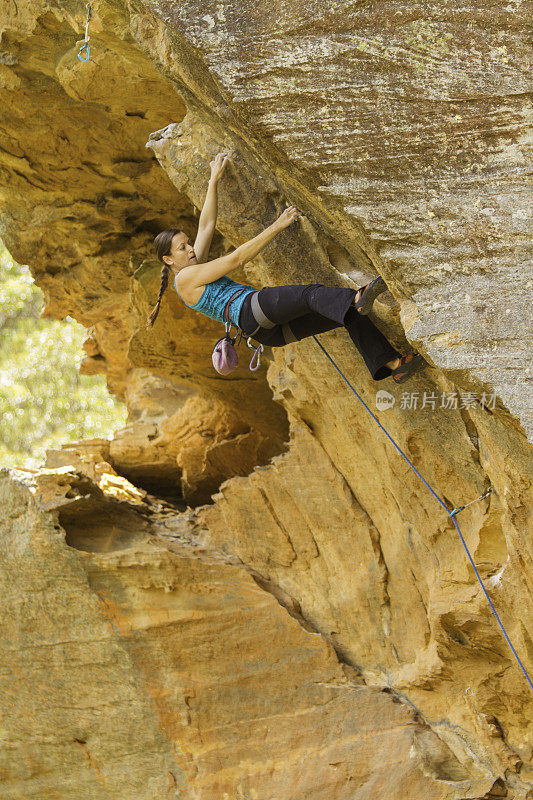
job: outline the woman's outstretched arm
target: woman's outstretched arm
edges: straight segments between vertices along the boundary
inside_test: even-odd
[[[222,257],[206,263],[191,265],[180,270],[178,281],[190,288],[196,288],[213,281],[242,266],[256,256],[278,233],[289,225],[301,215],[294,206],[290,206],[282,213],[278,219],[255,237],[239,246],[232,252]]]
[[[200,216],[197,235],[194,244],[194,249],[197,259],[197,263],[201,263],[207,261],[210,247],[216,224],[218,209],[218,204],[217,185],[224,171],[229,156],[224,153],[218,153],[214,160],[210,162],[211,172],[211,176],[209,180],[207,193],[204,202]]]

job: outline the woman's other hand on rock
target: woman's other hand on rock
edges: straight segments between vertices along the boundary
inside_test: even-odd
[[[293,206],[288,206],[282,213],[278,219],[277,222],[281,230],[287,227],[295,220],[301,217],[301,213]]]

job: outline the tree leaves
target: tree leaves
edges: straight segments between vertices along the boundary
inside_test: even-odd
[[[84,356],[81,346],[87,335],[87,330],[69,317],[62,321],[50,321],[39,317],[43,304],[42,291],[35,285],[27,266],[16,264],[0,240],[0,465],[36,467],[43,463],[47,447],[59,449],[61,444],[85,438],[101,437],[112,438],[113,431],[125,424],[127,413],[126,405],[108,394],[105,377],[79,375],[79,366]]]

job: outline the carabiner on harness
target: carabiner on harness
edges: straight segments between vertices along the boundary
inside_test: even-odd
[[[248,347],[255,350],[254,354],[251,359],[249,367],[252,372],[258,369],[260,365],[260,356],[264,349],[263,345],[260,342],[256,348],[250,341],[251,337],[247,337],[247,343]],[[257,356],[257,363],[255,367],[252,366],[253,362]]]
[[[235,326],[237,332],[233,338],[231,335],[231,328],[234,323],[230,321],[231,322],[225,322],[225,331],[226,335],[233,341],[234,346],[239,344],[242,339],[244,335],[242,330]]]

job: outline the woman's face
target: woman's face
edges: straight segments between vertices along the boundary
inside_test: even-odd
[[[163,256],[163,260],[170,266],[171,270],[175,273],[179,272],[184,267],[197,263],[196,259],[196,255],[192,244],[190,244],[189,238],[185,233],[181,232],[174,235],[172,239],[171,250],[169,255]]]

